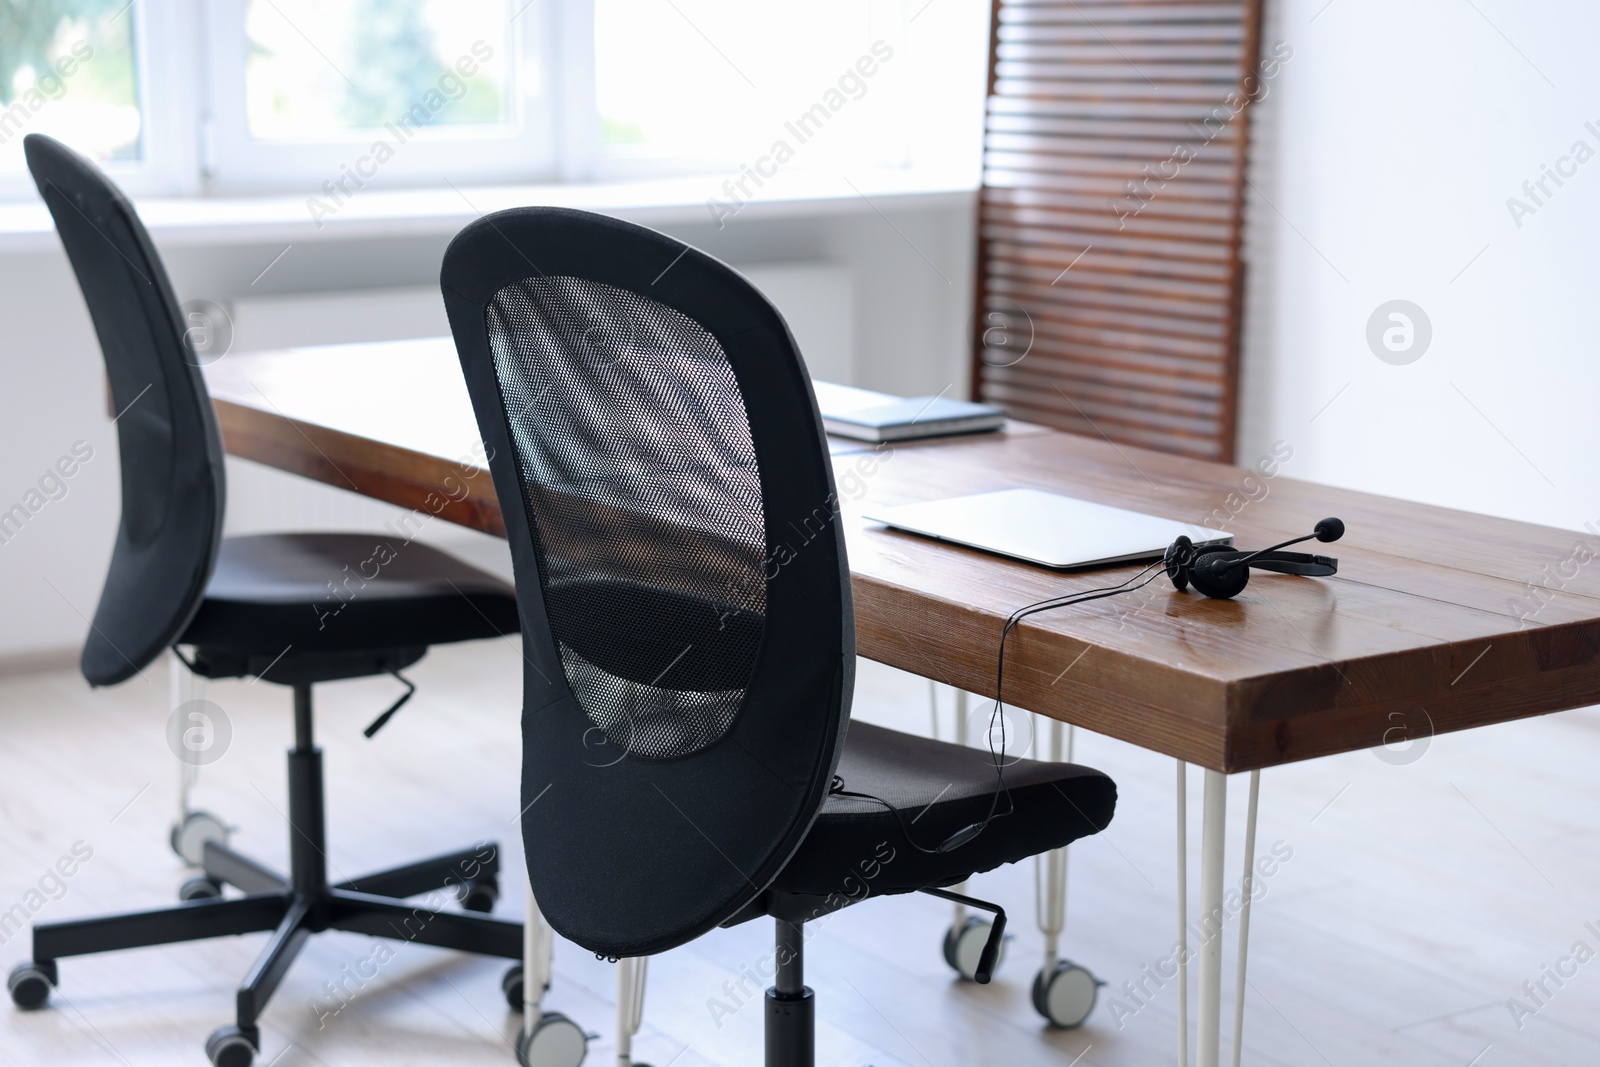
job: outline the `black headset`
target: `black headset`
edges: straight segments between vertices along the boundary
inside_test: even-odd
[[[1179,536],[1167,550],[1163,560],[1165,572],[1177,590],[1184,591],[1192,585],[1196,591],[1210,598],[1227,599],[1239,594],[1247,585],[1251,567],[1283,574],[1316,577],[1325,577],[1337,573],[1338,562],[1335,558],[1307,553],[1279,551],[1288,546],[1315,539],[1321,542],[1334,542],[1343,536],[1346,528],[1340,519],[1330,517],[1317,522],[1314,533],[1253,552],[1238,551],[1223,545],[1194,545],[1188,536]]]

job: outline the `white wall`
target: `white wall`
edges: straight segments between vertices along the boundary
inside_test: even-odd
[[[107,566],[119,508],[118,467],[97,342],[64,255],[52,241],[42,249],[0,253],[0,322],[5,323],[0,359],[0,512],[23,500],[47,469],[81,440],[95,453],[66,483],[65,495],[48,502],[0,550],[0,669],[52,660],[81,643]],[[762,218],[743,213],[718,231],[698,209],[687,223],[660,227],[750,272],[768,286],[778,305],[808,317],[794,326],[798,337],[818,348],[822,372],[848,367],[857,384],[912,394],[963,390],[974,222],[971,198],[958,196],[904,207],[883,196],[870,211],[857,202],[833,213],[801,218]],[[240,328],[275,343],[316,343],[432,333],[433,318],[412,308],[401,315],[381,291],[403,286],[436,295],[437,271],[449,233],[428,236],[299,242],[258,281],[256,275],[284,249],[282,243],[166,246],[162,251],[180,299],[252,300]],[[394,513],[384,505],[242,461],[229,460],[228,532],[301,528],[365,528],[379,525]],[[492,567],[505,554],[501,542],[439,522],[426,538]],[[325,308],[346,308],[347,315],[306,314],[306,297],[322,297]],[[812,320],[830,291],[849,305]],[[274,297],[292,301],[296,315],[270,315]]]
[[[1600,8],[1571,0],[1528,6],[1505,1],[1270,0],[1268,42],[1282,38],[1295,48],[1256,113],[1247,225],[1248,283],[1239,459],[1248,463],[1282,439],[1295,449],[1288,475],[1576,528],[1600,518],[1594,407],[1600,381],[1596,319],[1600,286],[1600,156],[1586,163],[1517,227],[1505,202],[1583,140],[1600,151],[1600,70],[1587,55],[1600,35]],[[103,576],[117,513],[117,472],[96,343],[63,256],[53,248],[0,255],[0,318],[5,324],[0,401],[0,511],[18,501],[77,439],[96,448],[94,456],[0,553],[0,659],[77,645]],[[908,393],[965,388],[973,220],[970,202],[957,208],[886,209],[890,221],[862,212],[803,219],[736,218],[723,231],[698,221],[665,228],[737,265],[839,263],[853,282],[851,357],[857,384]],[[282,245],[171,248],[167,260],[180,296],[230,299],[249,294],[338,294],[397,286],[432,287],[445,239],[442,235],[300,244],[257,284],[251,282]],[[245,464],[232,464],[232,529],[287,528],[311,521],[365,526],[383,520],[382,506]],[[1380,361],[1366,345],[1366,321],[1378,305],[1396,297],[1418,303],[1433,323],[1432,345],[1418,361],[1400,367]],[[455,548],[489,559],[499,548],[464,531],[441,531]]]
[[[1592,55],[1600,36],[1600,7],[1587,0],[1518,3],[1514,0],[1272,0],[1266,40],[1285,39],[1295,50],[1256,113],[1247,236],[1249,262],[1240,461],[1249,462],[1281,438],[1296,450],[1285,471],[1293,476],[1574,528],[1600,519],[1598,310],[1600,306],[1600,155],[1584,165],[1518,227],[1506,203],[1581,140],[1600,154],[1600,69]],[[1391,365],[1377,359],[1365,340],[1367,319],[1380,304],[1397,297],[1417,303],[1432,321],[1432,346],[1413,364]]]

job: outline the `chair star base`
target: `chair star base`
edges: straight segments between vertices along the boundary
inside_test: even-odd
[[[296,686],[296,746],[289,751],[291,870],[286,876],[214,839],[204,842],[203,876],[185,885],[186,902],[165,908],[36,925],[33,931],[33,961],[18,968],[25,994],[18,1006],[41,1007],[57,980],[57,961],[70,956],[268,931],[272,936],[237,991],[235,1024],[215,1031],[206,1047],[215,1067],[248,1067],[259,1048],[258,1018],[310,934],[339,930],[518,961],[523,955],[523,924],[485,915],[498,896],[498,846],[489,843],[331,885],[327,881],[321,752],[311,742],[310,685]],[[462,913],[406,899],[424,895],[448,894],[470,911]],[[223,885],[242,891],[243,897],[222,898]]]

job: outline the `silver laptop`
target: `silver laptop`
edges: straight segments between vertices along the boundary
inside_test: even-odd
[[[1160,558],[1177,536],[1186,535],[1197,545],[1232,543],[1232,533],[1033,489],[1019,488],[900,506],[867,508],[865,518],[898,529],[1058,569],[1068,569]]]

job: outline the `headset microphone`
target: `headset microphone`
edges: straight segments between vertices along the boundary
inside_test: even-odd
[[[1212,567],[1213,573],[1220,574],[1230,571],[1237,567],[1246,566],[1260,557],[1272,552],[1313,539],[1326,543],[1336,541],[1344,535],[1345,528],[1341,519],[1330,517],[1319,521],[1316,525],[1312,534],[1289,540],[1243,556],[1233,556],[1215,562]]]

